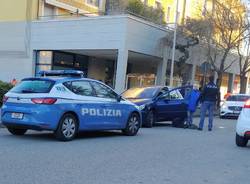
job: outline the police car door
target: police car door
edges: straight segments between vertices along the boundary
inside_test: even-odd
[[[103,104],[102,105],[101,113],[102,119],[101,125],[106,127],[108,129],[115,128],[119,128],[123,127],[124,123],[123,119],[125,121],[128,114],[128,112],[126,110],[126,105],[118,101],[117,99],[119,95],[118,95],[110,88],[98,82],[91,82],[92,85],[99,100],[98,101]]]
[[[92,87],[89,81],[83,80],[76,80],[78,81],[73,81],[64,83],[65,86],[75,94],[73,97],[74,101],[73,105],[75,106],[75,109],[78,113],[80,120],[80,127],[78,127],[82,130],[87,129],[98,129],[102,128],[99,125],[101,124],[102,118],[98,116],[97,111],[97,109],[101,109],[102,107],[95,95],[94,89]]]

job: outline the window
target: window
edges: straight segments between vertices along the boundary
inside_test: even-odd
[[[74,65],[74,55],[66,53],[58,52],[54,52],[53,59],[53,64],[56,66],[64,66],[73,67]]]
[[[174,100],[181,99],[181,98],[177,90],[173,90],[175,91],[171,91],[170,94],[170,100]]]
[[[87,81],[75,81],[73,82],[68,82],[64,83],[65,86],[74,93],[78,95],[85,96],[93,96],[93,90],[89,82]]]
[[[35,67],[36,77],[40,71],[47,70],[51,70],[52,66],[52,52],[50,51],[38,51],[37,53],[36,68]]]
[[[55,82],[48,80],[23,80],[23,81],[11,90],[10,92],[19,93],[49,93],[49,92],[53,86]]]
[[[110,98],[115,99],[117,98],[117,94],[111,89],[103,85],[96,82],[92,82],[92,84],[95,90],[96,94],[97,97],[104,98]]]
[[[171,100],[179,100],[183,99],[183,98],[180,92],[178,91],[180,90],[172,90],[174,91],[169,91],[171,92],[167,93],[165,95],[164,94],[162,98],[164,99]]]
[[[86,0],[86,3],[94,6],[99,7],[99,0]]]

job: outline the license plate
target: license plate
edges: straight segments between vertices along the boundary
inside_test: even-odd
[[[240,111],[235,111],[232,113],[236,114],[240,114]]]
[[[11,118],[16,119],[22,119],[23,117],[23,113],[11,113]]]

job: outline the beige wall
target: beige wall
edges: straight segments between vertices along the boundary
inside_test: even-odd
[[[19,21],[32,20],[37,18],[38,4],[38,0],[1,0],[0,3],[0,21]]]

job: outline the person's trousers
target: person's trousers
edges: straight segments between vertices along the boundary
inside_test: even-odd
[[[208,116],[209,114],[209,121],[208,128],[211,129],[212,129],[213,125],[213,119],[215,106],[215,102],[209,101],[205,101],[202,103],[201,110],[201,114],[200,119],[199,128],[203,129],[205,117],[206,115],[207,110],[209,112]]]
[[[187,125],[191,126],[193,122],[193,116],[194,112],[192,111],[188,111]]]

